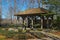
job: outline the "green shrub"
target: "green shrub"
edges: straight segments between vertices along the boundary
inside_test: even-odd
[[[57,17],[57,20],[54,20],[53,27],[53,29],[60,30],[60,17]]]
[[[9,38],[13,38],[16,34],[17,33],[13,31],[9,31],[6,33],[6,37]]]
[[[37,28],[38,31],[42,31],[42,29],[41,28]]]
[[[0,30],[0,34],[5,35],[6,35],[7,31],[5,30]]]

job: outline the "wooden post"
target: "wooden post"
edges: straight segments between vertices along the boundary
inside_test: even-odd
[[[48,21],[48,15],[47,18],[47,30],[49,26]]]
[[[17,16],[17,22],[19,22],[19,18],[21,17]]]
[[[16,21],[16,26],[17,24],[18,17],[15,18],[17,18]]]
[[[33,29],[33,18],[35,17],[31,17],[31,25],[32,27],[31,28]]]
[[[43,29],[43,17],[41,15],[41,29]]]
[[[29,16],[27,16],[28,23],[27,21],[28,25],[27,25],[29,28]]]
[[[35,24],[36,26],[36,16],[34,16],[33,19],[33,24],[34,28],[36,28]]]
[[[31,20],[29,15],[28,18],[28,27],[31,28]]]
[[[32,30],[33,28],[33,17],[32,19]]]
[[[53,14],[51,18],[52,18],[51,21],[52,19],[51,23],[51,27],[53,27],[54,20],[53,19]]]
[[[25,17],[22,17],[23,21],[23,26],[25,29],[26,31],[25,21]]]

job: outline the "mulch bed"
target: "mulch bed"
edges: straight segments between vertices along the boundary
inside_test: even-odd
[[[58,32],[53,32],[53,34],[60,36],[60,31]]]

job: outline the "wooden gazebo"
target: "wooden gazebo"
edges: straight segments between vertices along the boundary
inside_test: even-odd
[[[49,11],[45,9],[42,8],[32,8],[32,9],[30,9],[20,12],[17,14],[14,15],[14,16],[17,16],[18,21],[20,16],[23,19],[23,27],[25,27],[26,30],[26,27],[31,27],[31,28],[34,28],[34,22],[36,22],[35,20],[36,20],[37,16],[39,17],[40,20],[39,22],[40,22],[40,26],[42,30],[44,28],[44,26],[49,27],[50,25],[52,25],[53,16],[55,14],[49,13]],[[28,26],[24,26],[25,24],[24,20],[27,18],[28,21]],[[50,19],[50,22],[49,22]],[[38,22],[37,22],[38,23]],[[50,23],[50,24],[49,24]],[[49,26],[48,26],[49,25]]]

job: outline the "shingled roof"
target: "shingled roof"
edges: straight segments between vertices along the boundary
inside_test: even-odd
[[[39,14],[43,13],[47,13],[49,12],[45,9],[41,8],[33,8],[31,9],[30,9],[20,12],[17,14],[14,15],[16,16],[27,15]]]

